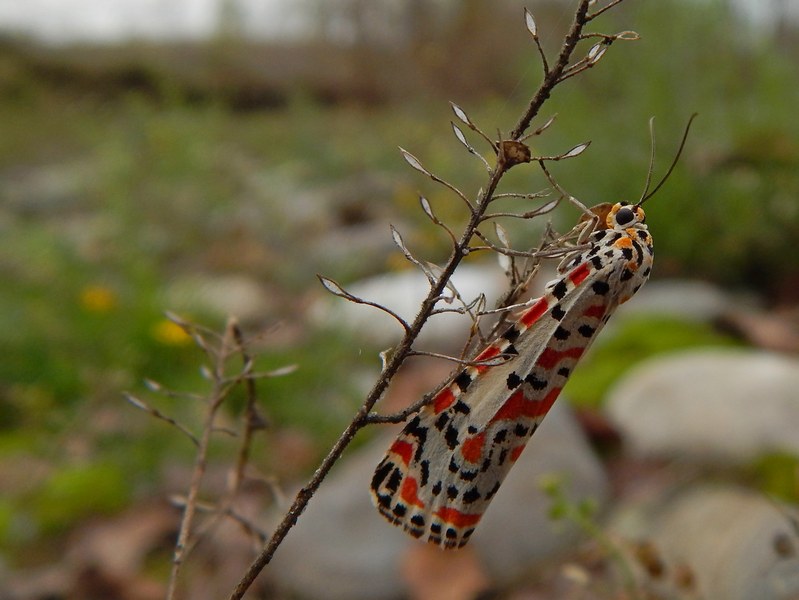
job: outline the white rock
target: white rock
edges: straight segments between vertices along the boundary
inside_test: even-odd
[[[739,305],[721,289],[706,282],[675,279],[649,281],[629,302],[619,309],[627,316],[649,314],[685,319],[693,321],[709,321],[720,316],[732,308]]]
[[[384,520],[371,504],[368,489],[373,472],[398,430],[394,428],[344,460],[323,485],[275,555],[270,572],[278,586],[301,598],[325,598],[331,600],[386,599],[408,596],[400,572],[404,555],[412,544],[422,544]],[[608,485],[601,465],[588,446],[562,399],[557,403],[512,470],[485,515],[470,543],[495,581],[508,583],[537,562],[552,557],[574,543],[580,533],[566,523],[552,521],[548,516],[550,501],[539,489],[541,478],[550,474],[563,474],[569,497],[577,500],[591,497],[601,502],[607,497]]]
[[[259,283],[250,277],[239,275],[229,275],[225,276],[189,276],[179,279],[172,283],[166,292],[166,302],[169,309],[178,312],[189,310],[209,311],[220,316],[234,316],[242,320],[257,320],[268,314],[273,305],[267,290]]]
[[[607,407],[609,416],[622,432],[632,451],[638,455],[668,457],[685,457],[702,462],[746,463],[763,453],[778,451],[799,453],[799,360],[762,351],[707,349],[654,358],[637,367],[610,392]]]
[[[319,325],[332,325],[349,330],[355,335],[379,348],[384,348],[397,344],[401,338],[402,329],[393,318],[378,309],[352,303],[337,297],[327,297],[320,300],[311,310],[312,319]],[[427,278],[415,268],[404,271],[380,275],[345,286],[346,290],[355,296],[387,306],[408,322],[414,319],[429,289]],[[484,265],[461,265],[453,276],[452,281],[465,301],[470,302],[482,293],[486,294],[488,307],[492,308],[507,286],[507,278],[495,263]],[[465,341],[471,324],[470,319],[465,315],[446,313],[432,317],[422,331],[420,338],[421,346],[430,349],[446,349]],[[439,308],[463,306],[455,302],[448,304],[441,302]]]

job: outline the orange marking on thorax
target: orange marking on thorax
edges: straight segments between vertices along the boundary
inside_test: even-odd
[[[409,506],[415,506],[421,508],[425,507],[424,502],[419,498],[417,493],[418,489],[418,484],[415,478],[411,476],[406,476],[402,484],[400,494],[403,501]]]
[[[541,298],[530,308],[523,313],[519,321],[529,328],[538,318],[545,313],[548,307],[548,303],[545,298]]]
[[[433,409],[436,415],[437,414],[450,407],[455,401],[455,397],[453,392],[449,386],[439,392],[435,397],[433,403]]]
[[[536,364],[544,369],[552,369],[562,360],[565,358],[579,359],[585,349],[582,347],[574,347],[562,351],[558,351],[551,348],[546,348],[539,357]]]
[[[475,464],[480,462],[485,444],[485,431],[475,436],[466,439],[461,446],[461,454],[466,461]]]
[[[630,237],[620,237],[620,238],[614,242],[614,246],[618,248],[632,248],[632,241]]]
[[[464,513],[452,507],[442,507],[433,514],[446,523],[459,528],[461,527],[472,526],[477,524],[482,516],[482,513],[474,514]]]
[[[398,439],[392,445],[389,451],[396,454],[403,460],[404,464],[408,465],[410,461],[413,454],[413,446],[408,442]]]

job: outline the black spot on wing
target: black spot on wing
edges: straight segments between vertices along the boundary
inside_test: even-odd
[[[377,498],[378,506],[385,509],[389,508],[392,504],[392,496],[390,495],[378,494]]]
[[[591,263],[593,267],[597,270],[601,269],[604,265],[602,260],[601,257],[597,256],[593,256],[590,260]]]
[[[558,375],[567,378],[570,376],[570,369],[567,367],[561,367],[558,371]]]
[[[565,317],[566,313],[558,303],[551,309],[551,314],[553,318],[559,321]]]
[[[402,474],[398,469],[394,469],[386,482],[385,487],[392,492],[396,492],[397,491],[402,480]]]
[[[520,385],[523,381],[516,372],[511,372],[508,376],[506,382],[508,389],[514,389]]]
[[[586,324],[582,324],[578,329],[578,331],[583,337],[588,338],[592,337],[596,331],[596,329]]]
[[[438,496],[440,494],[442,487],[442,483],[443,482],[439,481],[431,488],[431,492],[434,496]]]
[[[394,468],[394,464],[391,461],[387,462],[381,463],[373,475],[371,485],[372,489],[377,490],[388,475],[389,472]]]
[[[629,268],[625,268],[622,273],[620,277],[621,282],[622,281],[627,281],[631,279],[634,275],[633,270],[632,272]]]
[[[554,338],[562,341],[568,339],[571,334],[568,330],[559,325],[553,334]]]
[[[525,377],[525,381],[535,390],[539,390],[543,389],[547,387],[547,381],[544,379],[539,379],[533,371]]]
[[[457,375],[453,381],[463,392],[468,388],[471,383],[473,379],[471,375],[465,370],[463,370]]]
[[[413,516],[410,518],[411,523],[420,528],[423,528],[425,524],[425,520],[423,515],[417,513]]]
[[[459,399],[458,399],[453,406],[453,411],[466,415],[468,415],[471,411],[470,407],[466,403]]]
[[[458,430],[456,429],[451,425],[447,425],[447,430],[444,434],[444,439],[447,443],[447,449],[454,450],[458,445]]]
[[[517,423],[514,428],[514,434],[519,437],[525,437],[529,431],[528,427],[521,424],[522,423]]]
[[[507,448],[503,448],[500,453],[498,457],[498,465],[503,465],[505,462],[507,458],[508,454],[508,450]]]
[[[512,343],[519,337],[520,333],[519,329],[514,325],[507,328],[501,337],[507,340]]]
[[[419,485],[423,487],[427,484],[429,476],[429,460],[424,460],[420,462],[420,466],[421,474],[420,478]]]
[[[465,504],[471,504],[480,499],[481,495],[479,491],[476,487],[472,487],[464,493],[462,499]]]
[[[565,281],[561,278],[555,285],[552,289],[553,296],[559,300],[563,298],[566,294],[568,290],[568,287]]]
[[[592,290],[598,295],[605,295],[609,292],[610,288],[609,284],[602,280],[596,280],[592,285]]]
[[[447,424],[451,416],[446,412],[442,412],[436,420],[434,424],[435,428],[439,431],[443,431]]]
[[[502,352],[503,354],[511,356],[515,356],[519,354],[518,350],[516,348],[513,344],[509,344]]]
[[[457,486],[455,485],[450,485],[447,489],[447,498],[451,500],[453,500],[458,497],[459,490]]]
[[[474,470],[463,470],[465,471],[460,471],[459,475],[462,480],[467,481],[472,481],[476,478],[480,471]]]
[[[633,249],[629,247],[624,247],[626,248],[622,248],[621,252],[624,258],[628,260],[632,260],[634,254]]]

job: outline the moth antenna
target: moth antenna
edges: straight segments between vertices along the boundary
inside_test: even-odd
[[[637,205],[641,204],[648,193],[651,183],[655,160],[656,144],[654,124],[654,116],[649,118],[650,148],[650,155],[648,169],[644,189],[638,202]]]
[[[664,176],[651,192],[647,193],[648,183],[643,196],[636,205],[638,207],[655,194],[659,190],[669,177],[675,168],[685,146],[690,129],[691,126],[698,113],[693,113],[689,119],[684,131],[679,147],[673,160],[668,170]],[[651,164],[650,167],[650,174],[647,179],[651,176]],[[652,155],[654,155],[654,146],[652,150]],[[652,133],[652,138],[654,141],[654,133]]]

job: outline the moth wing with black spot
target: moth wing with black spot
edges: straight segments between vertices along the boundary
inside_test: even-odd
[[[630,287],[642,283],[626,276],[631,264],[618,240],[624,237],[615,232],[600,231],[592,235],[593,248],[577,256],[560,278],[548,286],[548,293],[531,305],[505,333],[478,356],[477,361],[503,356],[508,360],[499,365],[466,367],[409,421],[376,469],[372,482],[372,497],[382,515],[411,534],[447,548],[464,546],[516,459],[560,392],[575,365],[619,303],[631,294]]]

